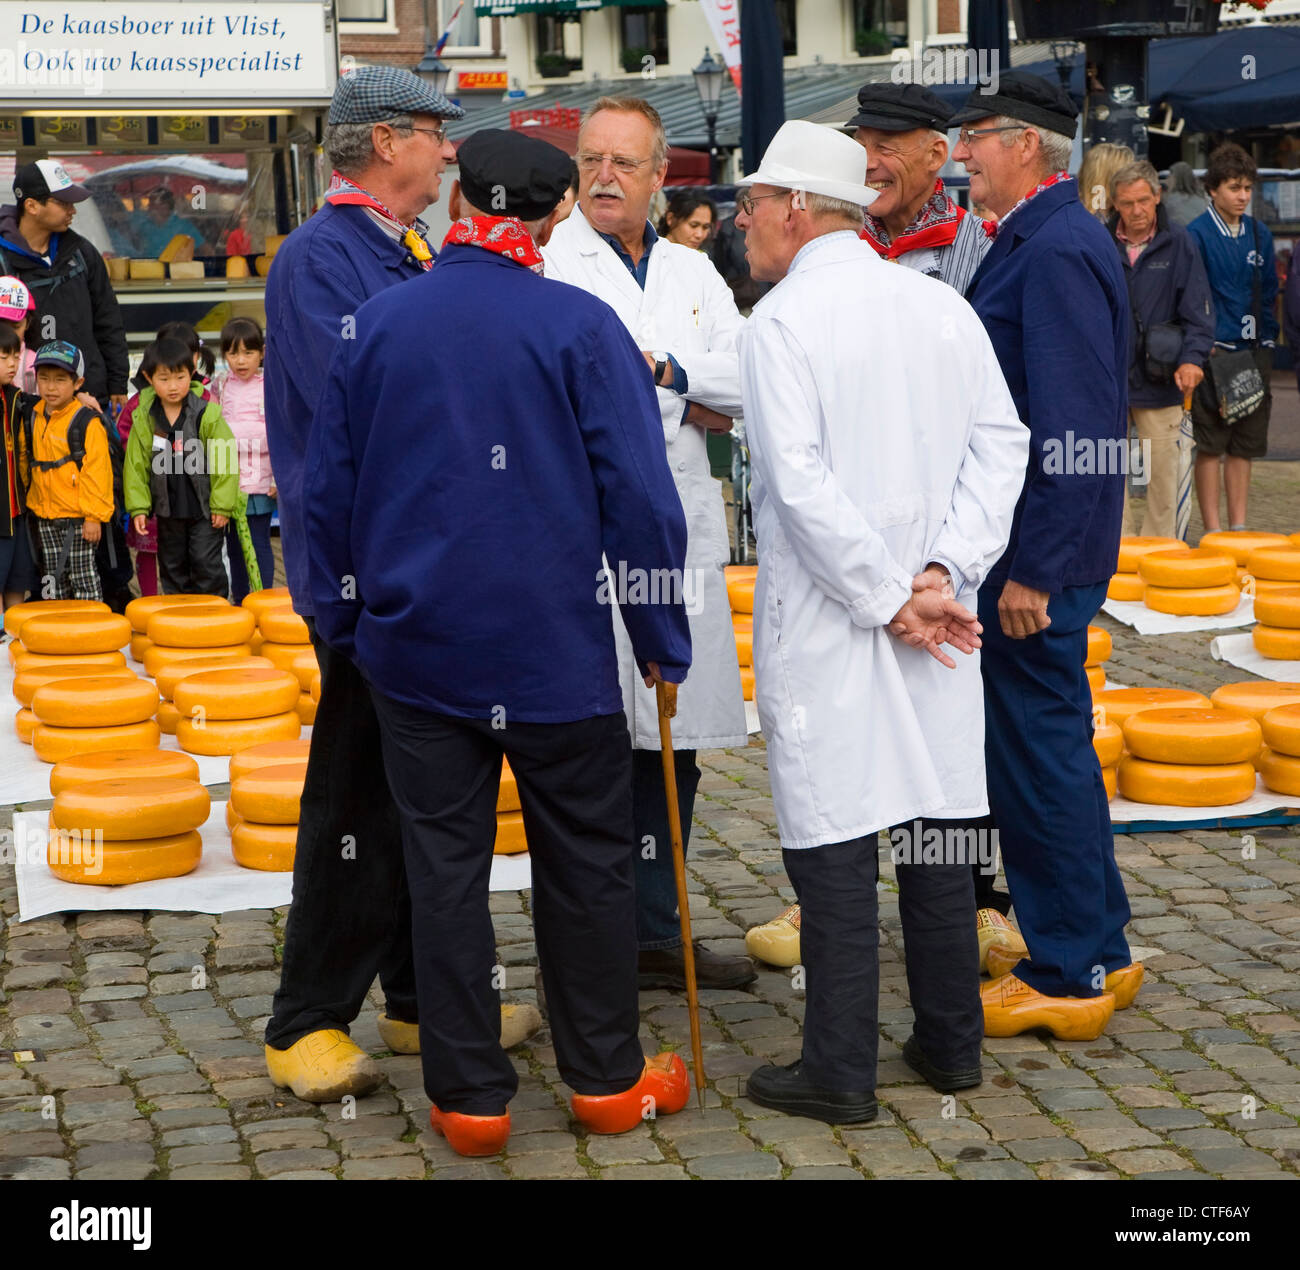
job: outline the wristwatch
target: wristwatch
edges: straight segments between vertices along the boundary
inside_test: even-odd
[[[661,382],[665,371],[669,364],[667,352],[653,351],[652,354],[655,360],[654,365],[654,381],[656,386],[663,386]]]

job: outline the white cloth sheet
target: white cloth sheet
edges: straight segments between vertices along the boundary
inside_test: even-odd
[[[1155,612],[1141,602],[1127,602],[1107,599],[1102,606],[1102,611],[1119,621],[1135,629],[1142,636],[1189,633],[1205,630],[1217,630],[1251,625],[1255,622],[1252,597],[1243,596],[1234,612],[1220,616],[1178,616]]]
[[[1266,788],[1257,773],[1255,793],[1246,801],[1226,806],[1204,807],[1184,807],[1137,803],[1118,795],[1109,802],[1112,824],[1148,821],[1163,821],[1181,823],[1254,816],[1286,808],[1300,808],[1300,797],[1277,793]]]
[[[1300,682],[1300,660],[1280,660],[1263,657],[1255,648],[1252,637],[1249,633],[1216,637],[1211,641],[1210,650],[1213,658],[1275,682]]]

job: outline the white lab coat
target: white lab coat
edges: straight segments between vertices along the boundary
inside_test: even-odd
[[[741,414],[736,338],[743,323],[729,289],[705,254],[659,238],[651,251],[644,290],[577,208],[557,227],[544,251],[545,276],[583,288],[610,304],[643,350],[671,352],[688,376],[686,399],[667,389],[657,389],[669,463],[685,515],[688,533],[685,588],[692,644],[692,665],[678,696],[678,713],[672,725],[674,749],[712,748],[747,744],[747,733],[737,654],[723,570],[730,557],[721,487],[710,471],[704,430],[690,424],[680,426],[686,400],[696,400],[726,415]],[[643,685],[622,620],[614,620],[621,688],[634,749],[660,749],[655,693]]]
[[[786,277],[760,301],[740,338],[741,372],[760,563],[755,599],[754,650],[757,696],[782,847],[808,848],[852,839],[919,816],[968,817],[986,812],[982,689],[978,656],[949,650],[959,665],[954,671],[888,633],[887,624],[911,593],[910,580],[933,559],[961,573],[959,598],[973,609],[978,586],[1005,549],[1026,466],[1030,434],[1018,418],[986,331],[969,305],[946,284],[880,260],[868,245],[849,232],[816,238],[799,253]]]

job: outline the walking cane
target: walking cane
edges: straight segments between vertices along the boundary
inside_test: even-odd
[[[694,1069],[699,1107],[703,1110],[705,1084],[699,1016],[698,996],[685,870],[683,842],[677,790],[670,720],[676,715],[677,684],[658,681],[656,687],[660,740],[680,923],[682,938],[688,1010]]]
[[[1177,443],[1179,462],[1179,479],[1177,495],[1175,535],[1180,541],[1185,539],[1190,520],[1194,450],[1194,439],[1191,415],[1192,392],[1185,392],[1183,398],[1183,412]]]

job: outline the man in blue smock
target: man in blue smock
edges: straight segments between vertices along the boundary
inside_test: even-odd
[[[1116,1009],[1132,1003],[1143,969],[1133,964],[1123,932],[1130,912],[1115,860],[1107,797],[1092,740],[1092,702],[1085,671],[1087,626],[1099,609],[1117,558],[1123,497],[1130,317],[1125,280],[1110,235],[1083,205],[1067,169],[1078,112],[1065,90],[1027,72],[1002,74],[996,95],[976,90],[950,124],[962,128],[953,157],[971,173],[971,197],[997,215],[996,238],[966,294],[985,325],[1019,413],[1032,434],[1028,467],[1007,550],[980,590],[988,793],[1014,907],[1029,953],[997,965],[997,946],[989,949],[989,972],[1006,971],[983,989],[986,1034],[1001,1037],[1044,1026],[1063,1039],[1095,1039]]]

